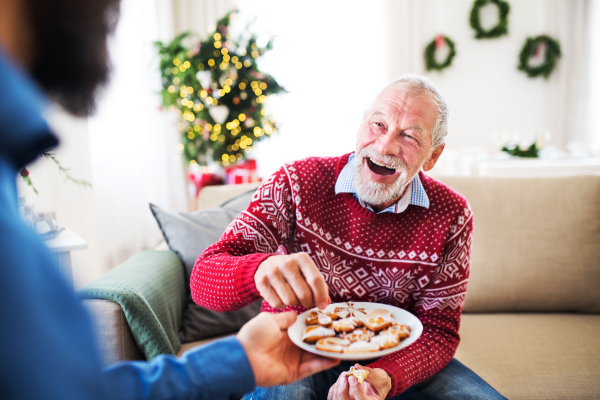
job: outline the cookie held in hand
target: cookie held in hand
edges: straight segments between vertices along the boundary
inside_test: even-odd
[[[352,366],[349,371],[345,372],[346,377],[353,376],[356,378],[359,384],[362,384],[366,378],[368,376],[369,372],[365,370],[357,369],[356,370],[354,366]]]

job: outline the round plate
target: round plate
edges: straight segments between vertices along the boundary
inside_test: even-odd
[[[329,305],[327,309],[333,309],[336,307],[348,307],[349,305],[356,309],[363,309],[368,313],[376,309],[385,309],[390,311],[397,322],[402,325],[408,325],[411,329],[410,336],[404,340],[396,347],[374,352],[354,353],[336,353],[317,350],[314,344],[310,344],[303,342],[302,337],[306,328],[305,321],[310,312],[317,310],[317,308],[310,309],[299,315],[296,321],[288,330],[288,334],[291,340],[299,347],[309,352],[320,355],[325,357],[343,360],[360,360],[378,358],[397,351],[410,345],[416,341],[422,333],[423,327],[418,318],[408,311],[392,306],[386,304],[363,302],[347,302],[345,303],[334,303]]]

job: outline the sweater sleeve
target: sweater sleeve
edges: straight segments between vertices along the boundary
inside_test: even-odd
[[[441,258],[430,280],[425,287],[412,312],[423,323],[423,332],[419,339],[411,345],[376,361],[368,366],[385,370],[391,378],[393,385],[387,397],[397,396],[410,387],[431,377],[445,367],[451,360],[455,353],[459,343],[459,334],[460,318],[464,302],[470,270],[470,261],[473,226],[472,211],[465,207],[465,214],[457,216],[452,227]]]
[[[295,209],[287,168],[283,166],[260,186],[254,195],[247,209],[239,214],[222,235],[219,241],[207,248],[200,256],[194,265],[190,282],[192,298],[200,306],[220,312],[235,311],[261,298],[254,284],[254,274],[259,265],[267,258],[276,253],[279,246],[284,245],[292,238],[295,225]]]

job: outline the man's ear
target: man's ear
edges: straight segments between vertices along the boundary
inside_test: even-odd
[[[445,147],[445,144],[441,144],[433,150],[428,160],[424,163],[423,168],[424,171],[428,171],[432,169],[441,155]]]

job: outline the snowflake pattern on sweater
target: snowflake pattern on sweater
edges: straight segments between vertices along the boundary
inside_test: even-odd
[[[411,386],[429,378],[450,362],[459,343],[458,333],[469,273],[473,226],[472,212],[465,198],[445,185],[420,172],[419,176],[431,203],[428,209],[412,205],[400,214],[388,213],[376,214],[362,207],[350,193],[335,194],[334,188],[337,177],[348,160],[349,154],[341,157],[310,158],[286,164],[262,184],[254,195],[248,208],[231,223],[218,242],[206,249],[196,262],[191,279],[191,290],[194,301],[203,307],[222,312],[237,310],[260,298],[254,283],[254,273],[262,261],[273,254],[306,252],[310,256],[324,276],[332,302],[365,301],[389,304],[410,311],[420,319],[424,328],[422,336],[414,344],[371,363],[370,368],[383,368],[393,380],[389,396],[396,396]],[[262,311],[278,312],[293,310],[299,313],[305,310],[302,306],[293,306],[278,311],[263,301]]]

